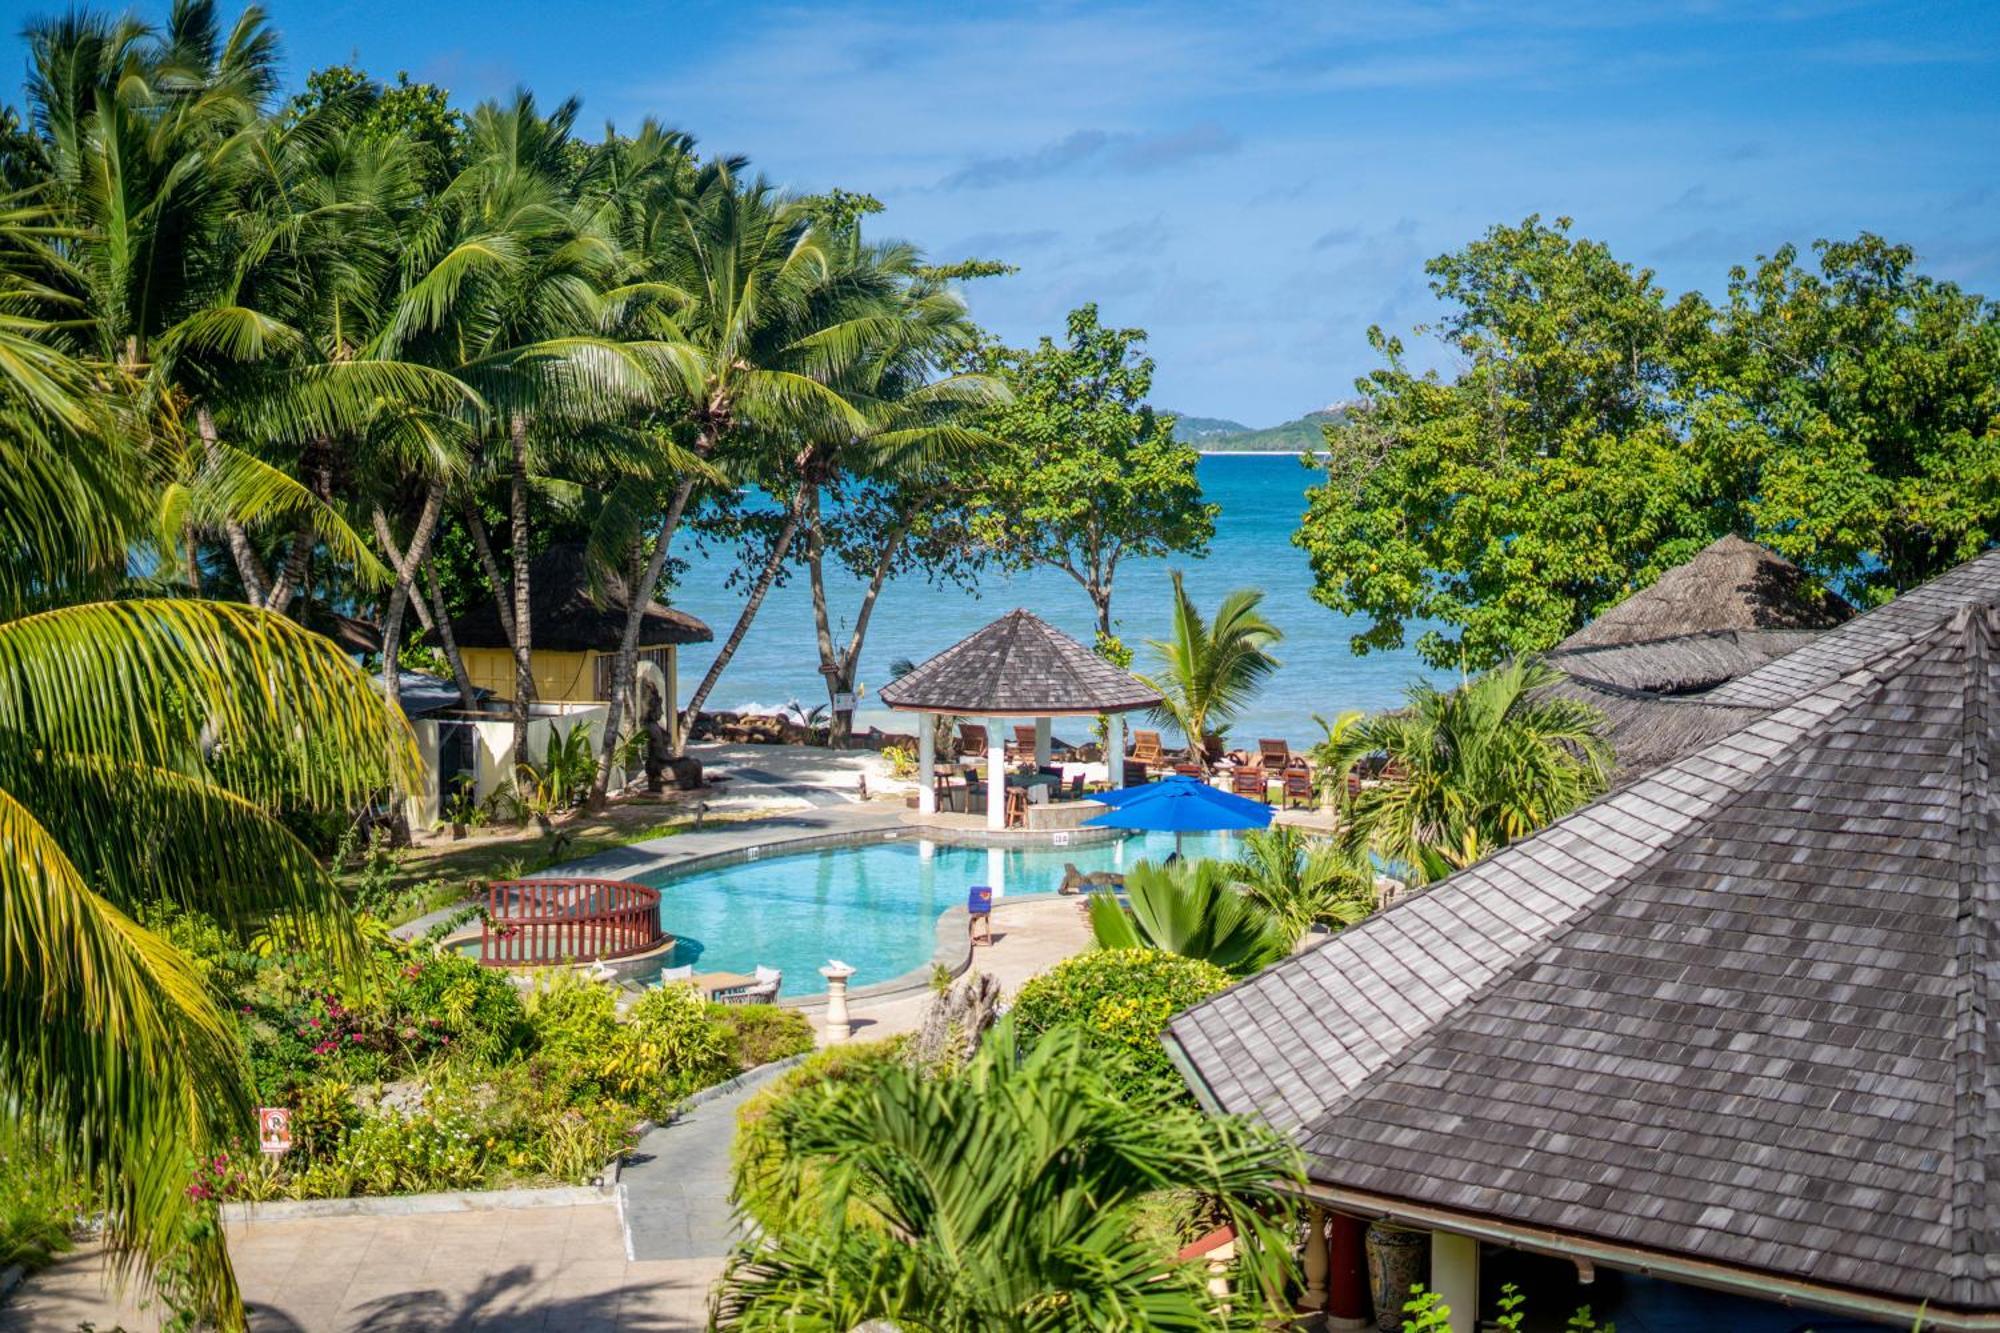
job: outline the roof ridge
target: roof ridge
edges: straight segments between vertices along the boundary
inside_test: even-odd
[[[1955,1292],[1970,1300],[1990,1282],[1989,1127],[1995,1102],[1995,1068],[1987,1042],[1993,934],[1996,918],[1994,865],[1991,690],[1993,606],[1965,607],[1951,618],[1951,632],[1963,645],[1958,848],[1958,899],[1953,941],[1954,995],[1951,1209],[1951,1279]]]

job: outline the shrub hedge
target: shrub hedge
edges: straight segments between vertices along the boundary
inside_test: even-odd
[[[1211,964],[1156,949],[1097,950],[1070,958],[1023,985],[1011,1007],[1025,1042],[1061,1024],[1081,1028],[1091,1049],[1120,1058],[1113,1079],[1125,1092],[1190,1096],[1159,1039],[1169,1020],[1178,1012],[1228,987],[1235,978]]]

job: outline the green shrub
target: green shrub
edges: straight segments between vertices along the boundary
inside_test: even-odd
[[[1215,965],[1155,949],[1090,951],[1067,960],[1021,987],[1012,1009],[1025,1043],[1062,1024],[1079,1027],[1092,1050],[1123,1058],[1112,1076],[1123,1092],[1189,1096],[1159,1039],[1170,1019],[1178,1012],[1226,988],[1234,979]]]
[[[730,1050],[737,1069],[746,1070],[813,1050],[815,1035],[808,1019],[801,1012],[772,1005],[751,1004],[747,1005],[711,1005],[707,1013]]]
[[[709,1004],[688,986],[668,986],[648,991],[628,1012],[600,1069],[612,1090],[629,1098],[655,1118],[664,1118],[678,1101],[694,1091],[729,1078],[740,1068],[720,1026],[709,1017]]]
[[[17,1263],[33,1271],[72,1246],[72,1230],[81,1214],[87,1210],[88,1192],[71,1180],[66,1164],[50,1156],[36,1137],[11,1120],[0,1121],[0,1271]]]
[[[485,1139],[472,1107],[452,1098],[434,1094],[416,1111],[381,1110],[364,1118],[345,1140],[340,1153],[341,1163],[351,1175],[354,1194],[393,1194],[470,1188],[480,1184],[486,1172]]]
[[[768,1232],[777,1232],[802,1219],[818,1192],[809,1181],[797,1192],[786,1188],[783,1178],[784,1149],[770,1122],[773,1111],[782,1103],[825,1085],[873,1078],[883,1067],[901,1060],[907,1039],[898,1036],[881,1041],[845,1044],[818,1051],[750,1098],[738,1111],[737,1132],[731,1147],[734,1199],[747,1215]]]

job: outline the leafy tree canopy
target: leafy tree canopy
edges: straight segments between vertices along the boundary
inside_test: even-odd
[[[977,369],[1004,379],[1014,398],[984,423],[1002,445],[982,451],[974,483],[975,535],[1003,561],[1020,568],[1043,563],[1062,570],[1084,587],[1097,611],[1099,633],[1112,633],[1110,602],[1116,567],[1126,556],[1203,555],[1220,508],[1202,500],[1195,448],[1173,439],[1173,420],[1145,404],[1155,365],[1142,353],[1143,329],[1103,327],[1094,303],[1070,312],[1065,342],[1044,338],[1032,351],[985,345],[973,357]]]
[[[1649,272],[1618,262],[1606,247],[1530,217],[1427,264],[1433,290],[1452,310],[1435,329],[1460,371],[1451,377],[1410,370],[1402,341],[1374,328],[1369,338],[1386,363],[1362,381],[1359,409],[1324,428],[1331,456],[1296,540],[1311,556],[1322,603],[1370,618],[1356,651],[1402,647],[1411,621],[1429,622],[1415,646],[1432,665],[1483,668],[1512,653],[1546,648],[1727,531],[1769,544],[1854,601],[1878,600],[1935,574],[1991,543],[2000,468],[2000,316],[1992,304],[1912,271],[1915,256],[1876,237],[1817,245],[1820,273],[1805,272],[1789,247],[1732,276],[1728,302],[1718,309],[1693,293],[1671,301]]]

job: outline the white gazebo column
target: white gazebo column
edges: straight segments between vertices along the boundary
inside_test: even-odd
[[[1052,739],[1052,719],[1048,717],[1037,717],[1034,723],[1034,759],[1038,768],[1049,765],[1051,761]]]
[[[1430,1289],[1438,1293],[1441,1303],[1450,1309],[1449,1333],[1475,1333],[1478,1328],[1479,1242],[1473,1238],[1443,1231],[1433,1231],[1432,1237]]]
[[[988,720],[989,737],[987,757],[987,806],[987,828],[992,831],[1002,830],[1005,826],[1006,775],[1004,719],[994,718]]]
[[[1110,788],[1119,789],[1124,786],[1125,718],[1123,713],[1114,713],[1107,716],[1107,783]]]
[[[935,747],[935,719],[928,713],[915,714],[917,721],[917,771],[919,786],[917,797],[917,808],[920,815],[933,815],[936,810]]]

